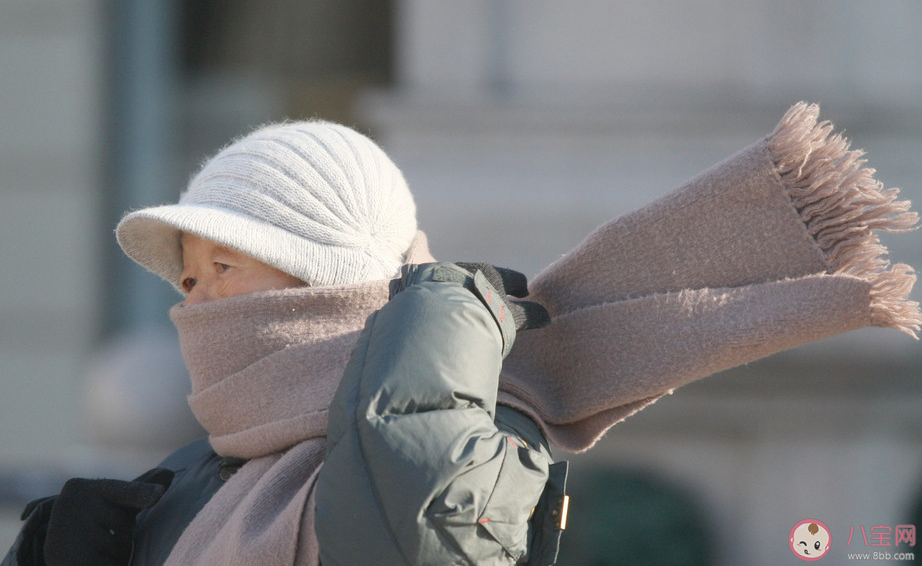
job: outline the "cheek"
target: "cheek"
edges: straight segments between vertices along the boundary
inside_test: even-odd
[[[247,277],[227,277],[220,282],[220,292],[222,297],[228,297],[252,293],[258,289],[254,281]]]
[[[272,272],[252,273],[245,274],[237,272],[235,276],[227,279],[223,290],[226,296],[232,296],[270,290],[288,288],[300,286],[301,282],[283,273]]]
[[[263,286],[263,290],[274,289],[282,289],[298,287],[304,284],[302,282],[284,273],[274,272],[264,279]]]
[[[274,269],[261,272],[258,277],[261,290],[278,289],[282,289],[296,287],[303,285],[301,281],[292,276],[280,271]]]

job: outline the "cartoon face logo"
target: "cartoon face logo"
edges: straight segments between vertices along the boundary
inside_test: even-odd
[[[803,560],[812,561],[823,557],[829,550],[831,539],[829,529],[821,522],[812,518],[798,522],[791,531],[789,539],[790,546],[795,555]]]

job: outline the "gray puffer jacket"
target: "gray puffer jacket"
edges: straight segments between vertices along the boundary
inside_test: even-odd
[[[553,564],[559,535],[552,515],[562,494],[562,468],[556,466],[550,483],[552,459],[537,426],[521,414],[509,410],[507,421],[496,423],[497,386],[503,358],[513,344],[516,328],[505,303],[479,271],[473,275],[450,263],[406,267],[402,278],[392,282],[392,301],[368,319],[330,409],[327,453],[316,490],[316,528],[323,566],[343,566],[359,564],[416,565]]]

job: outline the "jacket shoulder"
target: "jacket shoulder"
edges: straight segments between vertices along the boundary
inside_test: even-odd
[[[177,450],[162,461],[158,466],[175,471],[186,468],[211,456],[214,452],[207,438],[202,438],[192,442]]]

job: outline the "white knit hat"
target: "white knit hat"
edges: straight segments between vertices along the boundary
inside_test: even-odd
[[[205,164],[176,204],[149,208],[128,213],[115,229],[119,244],[130,258],[179,288],[182,267],[181,234],[187,232],[235,249],[317,287],[388,278],[396,274],[416,233],[415,204],[401,172],[373,141],[349,128],[324,121],[283,123],[263,127],[227,146]]]

